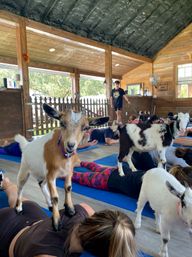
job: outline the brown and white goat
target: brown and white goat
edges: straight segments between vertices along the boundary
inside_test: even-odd
[[[36,178],[44,195],[49,208],[53,211],[53,226],[55,230],[59,230],[60,221],[60,217],[58,209],[58,195],[56,187],[56,178],[60,176],[65,176],[65,202],[64,204],[66,213],[71,216],[75,214],[75,212],[71,196],[72,185],[71,180],[74,164],[77,158],[76,150],[86,130],[92,125],[101,125],[108,121],[108,117],[106,117],[95,119],[89,122],[87,118],[80,113],[74,113],[73,111],[59,112],[48,105],[44,103],[43,108],[47,115],[60,121],[60,127],[45,135],[29,143],[22,135],[16,135],[15,139],[20,145],[22,152],[21,164],[17,180],[18,190],[18,196],[16,206],[16,210],[18,213],[22,211],[22,195],[23,187],[27,180],[30,174]]]

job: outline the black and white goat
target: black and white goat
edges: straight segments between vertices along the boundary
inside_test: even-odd
[[[137,214],[135,222],[135,228],[141,228],[141,214],[144,207],[148,201],[150,205],[155,212],[157,231],[160,231],[162,244],[160,254],[161,257],[168,257],[168,250],[167,245],[170,238],[170,232],[174,227],[179,225],[181,228],[187,227],[190,236],[192,239],[192,190],[188,187],[185,188],[176,178],[165,170],[161,168],[155,168],[146,172],[146,173],[143,177],[143,181],[137,205]]]
[[[177,119],[168,124],[165,123],[161,124],[149,124],[151,123],[143,124],[128,124],[124,126],[119,126],[120,136],[120,147],[118,159],[118,167],[119,173],[122,177],[124,174],[122,167],[122,163],[123,159],[127,161],[132,171],[137,171],[133,164],[131,158],[134,151],[143,152],[147,152],[153,150],[157,150],[159,157],[159,165],[157,166],[162,166],[166,164],[166,158],[165,156],[166,148],[172,144],[173,139],[179,135],[179,132],[185,130],[187,125],[189,121],[189,114],[179,113]]]
[[[75,214],[74,208],[71,195],[72,185],[71,180],[74,164],[76,162],[77,158],[76,150],[85,132],[90,126],[101,125],[107,122],[109,118],[105,117],[95,118],[90,121],[81,113],[76,113],[70,110],[64,112],[60,112],[48,105],[44,103],[43,108],[47,115],[60,121],[60,128],[55,129],[49,133],[29,143],[22,135],[16,135],[15,139],[20,145],[22,152],[21,164],[17,179],[18,195],[16,206],[16,212],[22,212],[22,197],[23,187],[27,181],[30,174],[36,178],[44,195],[49,208],[53,210],[53,225],[56,231],[59,229],[60,217],[58,209],[58,195],[55,183],[57,177],[61,176],[65,176],[65,202],[64,204],[66,213],[71,216]]]

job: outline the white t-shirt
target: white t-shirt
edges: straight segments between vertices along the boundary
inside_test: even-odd
[[[167,164],[171,166],[177,165],[181,165],[179,166],[185,167],[189,166],[183,158],[180,158],[176,157],[175,153],[176,149],[176,147],[170,146],[169,146],[166,151],[165,158],[166,156]],[[157,151],[151,151],[149,152],[153,160],[157,163],[158,157]]]

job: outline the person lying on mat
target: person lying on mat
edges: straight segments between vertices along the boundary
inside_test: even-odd
[[[1,154],[4,155],[9,155],[19,157],[21,157],[22,153],[18,142],[13,142],[9,144],[4,146],[0,146],[0,156]],[[96,140],[91,140],[93,141],[86,142],[82,142],[78,147],[78,149],[87,148],[87,147],[96,145],[99,142]]]
[[[100,143],[104,143],[108,145],[110,145],[115,144],[119,142],[119,132],[117,130],[116,126],[113,127],[113,124],[117,123],[116,122],[115,120],[112,125],[106,128],[98,128],[90,129],[85,133],[84,140],[88,142],[98,141],[96,142]]]
[[[179,144],[180,145],[192,147],[192,140],[191,136],[187,136],[189,137],[179,137],[175,139],[173,143],[175,144]]]
[[[167,164],[167,168],[169,168],[176,165],[179,165],[183,167],[190,166],[192,166],[192,149],[190,148],[177,148],[173,146],[168,146],[170,147],[167,147],[165,156],[166,158]],[[158,156],[156,151],[151,151],[149,152],[152,158],[156,164],[157,165]]]
[[[78,172],[74,171],[73,174],[72,181],[86,186],[98,189],[104,190],[121,193],[133,198],[138,199],[142,183],[142,178],[146,171],[139,170],[134,172],[129,168],[128,164],[123,162],[123,170],[126,176],[119,176],[118,168],[104,167],[99,165],[93,162],[81,162],[80,165],[90,170],[86,172]],[[184,181],[191,186],[192,184],[192,167],[187,167],[175,166],[178,168],[172,167],[170,172],[174,169],[173,175],[182,183],[184,184]]]
[[[16,185],[12,184],[8,178],[4,178],[2,182],[2,186],[7,194],[10,206],[10,207],[0,209],[0,257],[78,257],[82,251],[86,251],[98,257],[136,257],[135,236],[135,229],[131,219],[125,214],[119,211],[105,210],[96,213],[90,206],[84,203],[75,206],[76,214],[70,218],[65,215],[64,210],[60,210],[61,218],[61,230],[56,232],[52,227],[52,219],[48,217],[39,205],[34,202],[26,200],[23,201],[23,211],[22,215],[16,214],[14,208],[16,201],[17,190]]]

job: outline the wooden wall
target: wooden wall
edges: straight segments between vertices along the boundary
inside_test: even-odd
[[[151,76],[152,72],[152,65],[151,63],[141,64],[138,68],[136,68],[130,72],[124,75],[122,80],[121,83],[122,88],[127,89],[126,86],[128,84],[143,83],[144,87],[144,89],[148,89],[151,93],[152,95],[152,87],[150,83],[149,78]]]
[[[19,89],[8,89],[1,91],[0,92],[0,109],[1,107],[0,116],[1,123],[0,128],[0,144],[2,144],[3,140],[9,139],[7,140],[13,139],[13,138],[16,133],[20,133],[23,134],[23,125],[22,104],[22,91]]]
[[[148,111],[152,112],[153,110],[152,101],[152,97],[148,96],[138,97],[140,96],[131,96],[130,95],[129,100],[131,103],[129,106],[124,100],[124,103],[122,113],[122,118],[123,122],[127,122],[130,115],[137,115],[139,111]],[[114,113],[114,115],[114,120],[116,117]]]
[[[192,114],[192,98],[178,99],[176,96],[176,88],[177,84],[176,77],[176,68],[178,64],[187,63],[192,63],[192,24],[187,27],[179,34],[173,39],[158,53],[154,59],[152,68],[150,74],[150,64],[145,64],[141,66],[126,74],[123,78],[122,85],[124,86],[129,83],[144,83],[148,88],[149,84],[149,77],[153,70],[153,73],[158,75],[160,79],[159,84],[165,86],[168,90],[161,90],[153,88],[153,96],[155,96],[153,103],[156,107],[156,113],[159,115],[164,116],[170,111],[176,112],[181,111],[188,111]]]

